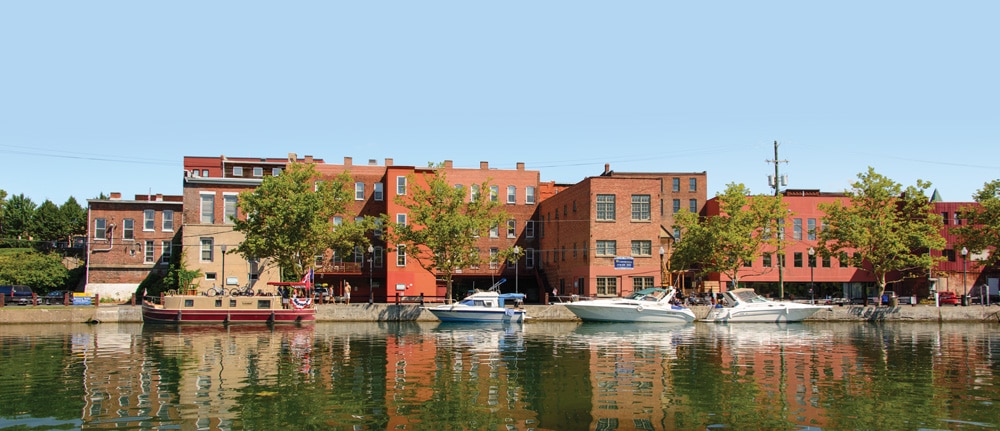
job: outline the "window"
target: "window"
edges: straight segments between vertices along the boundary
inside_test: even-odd
[[[239,166],[234,166],[232,170],[232,175],[235,177],[241,177],[244,175],[243,172],[243,167]]]
[[[166,263],[169,262],[172,256],[172,241],[168,240],[161,241],[161,261]]]
[[[355,200],[364,200],[365,196],[365,184],[362,182],[356,182],[355,185]]]
[[[678,227],[674,227],[673,232],[673,238],[675,242],[677,242],[681,240],[681,229]]]
[[[613,277],[597,277],[596,282],[596,291],[598,295],[611,296],[617,296],[617,278]]]
[[[204,193],[199,197],[201,198],[200,221],[204,224],[214,224],[214,193]]]
[[[252,171],[252,176],[255,177],[262,177],[263,175],[263,168],[261,167],[254,167]]]
[[[498,269],[499,253],[499,249],[492,246],[489,250],[489,268],[493,270]]]
[[[162,222],[162,231],[173,231],[173,222],[174,210],[164,210],[162,214],[163,221]]]
[[[598,256],[615,256],[616,252],[616,240],[597,240],[596,244],[595,255]]]
[[[942,250],[942,256],[946,258],[948,262],[956,262],[956,254],[954,249],[946,249]]]
[[[652,250],[651,241],[647,240],[633,240],[631,243],[631,252],[632,256],[652,256]]]
[[[278,167],[274,167],[276,168],[272,168],[272,176],[279,176],[281,173],[282,172],[282,168]]]
[[[827,255],[823,255],[825,256],[822,256],[822,267],[826,268],[830,268],[831,266],[831,257]]]
[[[762,257],[763,257],[762,261],[763,267],[772,267],[772,255],[769,253],[764,253]]]
[[[849,265],[849,261],[848,256],[845,252],[841,252],[838,256],[839,266],[842,268],[847,268]]]
[[[794,218],[793,221],[793,240],[803,240],[803,233],[802,218]]]
[[[201,176],[205,177],[209,177],[209,170],[206,169],[201,171]]]
[[[490,200],[493,202],[498,202],[498,198],[499,190],[498,186],[494,185],[493,185],[491,186],[490,187]]]
[[[498,238],[499,236],[499,230],[498,225],[492,225],[490,228],[489,233],[489,237],[492,238]]]
[[[507,222],[507,238],[516,238],[516,220],[514,219],[509,219]]]
[[[200,261],[205,262],[213,262],[213,248],[214,242],[213,238],[200,238],[200,249],[201,253],[200,256]]]
[[[696,192],[697,190],[697,179],[695,178],[690,178],[689,181],[689,192]]]
[[[949,212],[942,212],[941,214],[944,226],[949,224]]]
[[[105,218],[95,218],[94,237],[96,239],[105,240],[107,239],[106,220]]]
[[[801,252],[795,252],[793,256],[793,263],[795,267],[802,267],[803,263],[803,253]]]
[[[535,231],[534,226],[535,222],[532,220],[527,220],[525,223],[525,234],[526,238],[534,238],[535,234]]]
[[[597,194],[597,221],[615,221],[615,195],[605,194]]]
[[[817,263],[815,254],[810,254],[809,256],[808,254],[808,259],[807,263],[809,268],[815,268]]]
[[[535,204],[535,187],[533,186],[527,186],[525,189],[525,204],[526,204],[530,205]]]
[[[480,192],[480,185],[476,184],[472,184],[470,188],[470,201],[474,202],[479,198]]]
[[[334,227],[335,228],[342,225],[343,223],[343,217],[341,216],[333,216],[332,221],[332,223]]]
[[[401,267],[406,267],[406,258],[405,245],[399,244],[396,251],[396,266]]]
[[[650,195],[633,195],[632,198],[631,218],[635,221],[647,221],[651,220],[651,216]]]
[[[123,239],[130,240],[134,239],[134,219],[128,218],[122,220],[122,225]]]
[[[149,209],[143,210],[143,219],[144,223],[143,228],[144,231],[155,231],[155,210]]]
[[[374,238],[379,239],[381,239],[383,234],[382,225],[383,225],[382,220],[381,218],[375,220],[374,224],[373,233]]]
[[[672,181],[672,192],[680,192],[680,178],[673,178]]]
[[[698,204],[697,199],[690,199],[689,202],[689,211],[692,213],[698,213]]]
[[[808,218],[807,221],[807,239],[811,241],[815,241],[817,237],[816,220],[815,218]]]
[[[957,211],[955,212],[954,213],[954,224],[956,225],[960,225],[962,224],[961,213]]]
[[[402,226],[406,226],[407,224],[407,214],[405,213],[398,213],[396,217],[396,223]]]
[[[155,253],[154,246],[154,241],[150,240],[145,241],[144,256],[144,263],[149,264],[154,263],[154,257]]]
[[[638,291],[643,289],[650,288],[654,287],[654,277],[648,277],[644,276],[642,277],[633,277],[632,282],[633,280],[633,291]]]
[[[507,185],[507,204],[516,204],[516,186],[511,185]]]
[[[383,183],[377,182],[379,183],[374,183],[374,195],[373,197],[375,201],[383,201],[384,197],[384,187]]]
[[[672,203],[673,205],[673,213],[677,213],[680,211],[681,207],[681,200],[679,199],[673,199]]]
[[[397,176],[396,181],[397,188],[396,195],[406,195],[407,189],[407,178],[404,176]]]
[[[531,248],[527,248],[525,251],[525,266],[528,270],[534,268],[535,256],[535,251]]]
[[[383,256],[384,251],[383,247],[377,245],[374,249],[374,253],[372,259],[373,259],[374,267],[382,268],[384,264],[384,254]]]
[[[237,217],[238,205],[238,196],[235,194],[224,194],[223,198],[224,202],[224,224],[232,224]]]

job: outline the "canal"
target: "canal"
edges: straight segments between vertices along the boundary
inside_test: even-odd
[[[902,323],[812,322],[797,324],[714,324],[660,325],[529,322],[523,325],[459,325],[430,322],[366,323],[322,323],[302,327],[232,326],[144,326],[140,324],[0,325],[0,428],[20,430],[87,429],[320,430],[700,430],[720,428],[739,430],[983,430],[1000,428],[1000,332],[996,323]]]

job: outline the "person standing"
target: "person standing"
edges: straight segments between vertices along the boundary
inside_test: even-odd
[[[344,301],[345,305],[350,303],[351,290],[351,286],[349,282],[345,282],[344,293],[343,298],[344,296]]]

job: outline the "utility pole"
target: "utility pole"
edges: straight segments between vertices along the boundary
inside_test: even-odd
[[[779,283],[779,299],[784,300],[784,284],[783,277],[784,255],[783,251],[784,231],[784,218],[777,219],[779,245],[777,251],[777,263]],[[774,140],[774,159],[766,160],[767,163],[773,163],[774,167],[774,176],[769,182],[774,189],[774,195],[777,199],[780,195],[780,189],[781,185],[787,185],[787,178],[779,176],[779,163],[788,163],[788,160],[782,160],[778,158],[778,142]]]

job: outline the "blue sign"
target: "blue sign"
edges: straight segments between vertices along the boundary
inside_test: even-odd
[[[634,259],[631,257],[614,257],[614,269],[626,269],[630,270],[634,268]]]

